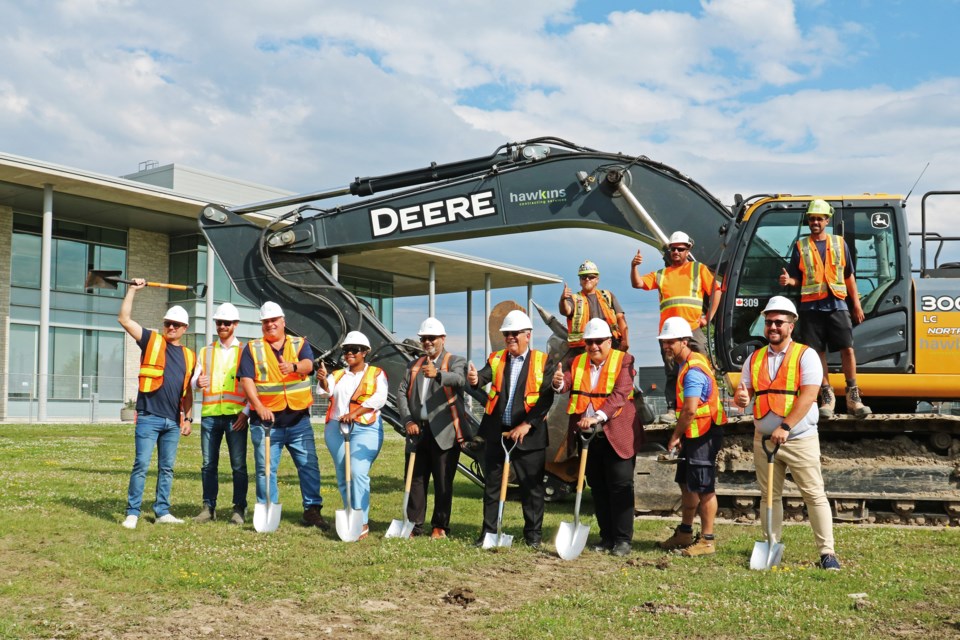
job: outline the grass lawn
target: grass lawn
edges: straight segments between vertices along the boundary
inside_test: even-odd
[[[135,532],[120,528],[133,452],[132,425],[1,425],[0,430],[0,638],[584,638],[817,638],[960,637],[960,531],[955,529],[836,526],[837,547],[845,569],[839,573],[819,571],[808,525],[791,526],[786,530],[784,565],[775,572],[753,572],[747,567],[754,541],[762,537],[759,526],[718,525],[718,555],[690,560],[660,552],[654,542],[669,535],[675,521],[640,519],[636,524],[633,554],[621,559],[586,551],[574,562],[559,561],[549,544],[538,553],[522,545],[520,504],[509,502],[505,515],[507,532],[516,534],[519,546],[493,553],[473,548],[481,520],[480,490],[458,476],[451,539],[384,540],[383,534],[392,519],[399,517],[402,494],[402,439],[391,431],[372,473],[371,538],[351,545],[297,524],[302,512],[296,473],[287,453],[280,462],[283,521],[274,535],[228,525],[231,491],[225,444],[221,456],[220,520],[212,524],[152,525],[155,466],[147,481],[144,516]],[[186,519],[198,513],[201,503],[199,436],[181,439],[172,494],[173,514]],[[340,505],[321,433],[317,431],[326,518]],[[561,520],[572,520],[572,501],[548,506],[543,536],[551,541]],[[593,510],[587,495],[583,508]]]

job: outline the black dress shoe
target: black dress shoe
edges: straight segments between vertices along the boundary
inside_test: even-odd
[[[612,550],[614,546],[613,542],[605,540],[601,540],[600,542],[595,544],[590,547],[592,551],[601,553],[608,552]]]
[[[541,539],[535,538],[529,539],[524,539],[527,546],[532,548],[536,550],[536,549],[540,549],[541,545]]]
[[[628,555],[631,551],[631,543],[628,541],[621,541],[616,543],[615,543],[610,551],[612,555],[620,557]]]
[[[474,541],[473,546],[477,548],[482,548],[485,536],[485,534],[481,533],[479,537]]]

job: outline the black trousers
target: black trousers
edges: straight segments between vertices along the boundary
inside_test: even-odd
[[[544,473],[546,454],[545,449],[525,451],[515,448],[511,454],[511,466],[520,489],[520,496],[524,522],[524,539],[529,543],[540,542],[542,535],[542,525],[544,510]],[[505,458],[505,453],[498,439],[488,439],[485,448],[485,474],[483,527],[481,533],[496,532],[500,488]]]
[[[421,532],[425,519],[429,484],[431,476],[433,477],[435,495],[433,515],[431,521],[432,528],[440,528],[449,534],[453,494],[453,483],[460,455],[460,446],[456,443],[448,450],[443,450],[438,446],[429,426],[421,423],[421,435],[416,446],[416,456],[407,511],[407,518],[415,524],[415,531]],[[405,460],[405,469],[409,462],[409,452]]]
[[[627,459],[620,458],[607,439],[597,436],[590,445],[585,473],[593,498],[600,536],[603,541],[613,543],[632,540],[635,505],[634,484],[635,456]]]

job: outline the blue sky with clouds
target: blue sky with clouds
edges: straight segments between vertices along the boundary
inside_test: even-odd
[[[960,153],[960,49],[954,31],[960,20],[960,1],[736,0],[635,2],[554,0],[437,2],[374,0],[355,4],[322,0],[234,1],[228,5],[171,0],[160,6],[124,0],[79,0],[33,3],[0,0],[4,26],[0,39],[0,147],[2,151],[114,175],[131,173],[143,159],[173,162],[291,190],[306,191],[346,184],[357,175],[374,175],[484,155],[503,142],[552,134],[594,148],[645,155],[680,169],[729,204],[734,193],[906,192],[927,162],[932,163],[917,190],[956,188]],[[655,363],[655,295],[630,291],[627,274],[636,242],[596,231],[586,236],[550,231],[534,238],[457,243],[451,248],[574,278],[576,265],[588,256],[599,263],[604,285],[614,290],[626,306],[640,363]],[[412,334],[427,305],[422,299],[398,304],[397,332]],[[448,326],[456,327],[463,314],[463,296],[443,296],[439,309]],[[534,297],[553,308],[560,287],[543,287]],[[526,291],[504,291],[493,297],[522,299]],[[657,253],[644,247],[650,265]]]

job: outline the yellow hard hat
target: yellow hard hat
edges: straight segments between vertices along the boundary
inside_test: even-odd
[[[578,271],[578,275],[599,275],[599,270],[595,263],[589,260],[585,260],[579,267]]]
[[[820,199],[815,199],[810,201],[805,215],[832,216],[834,212],[834,208],[824,200]]]

